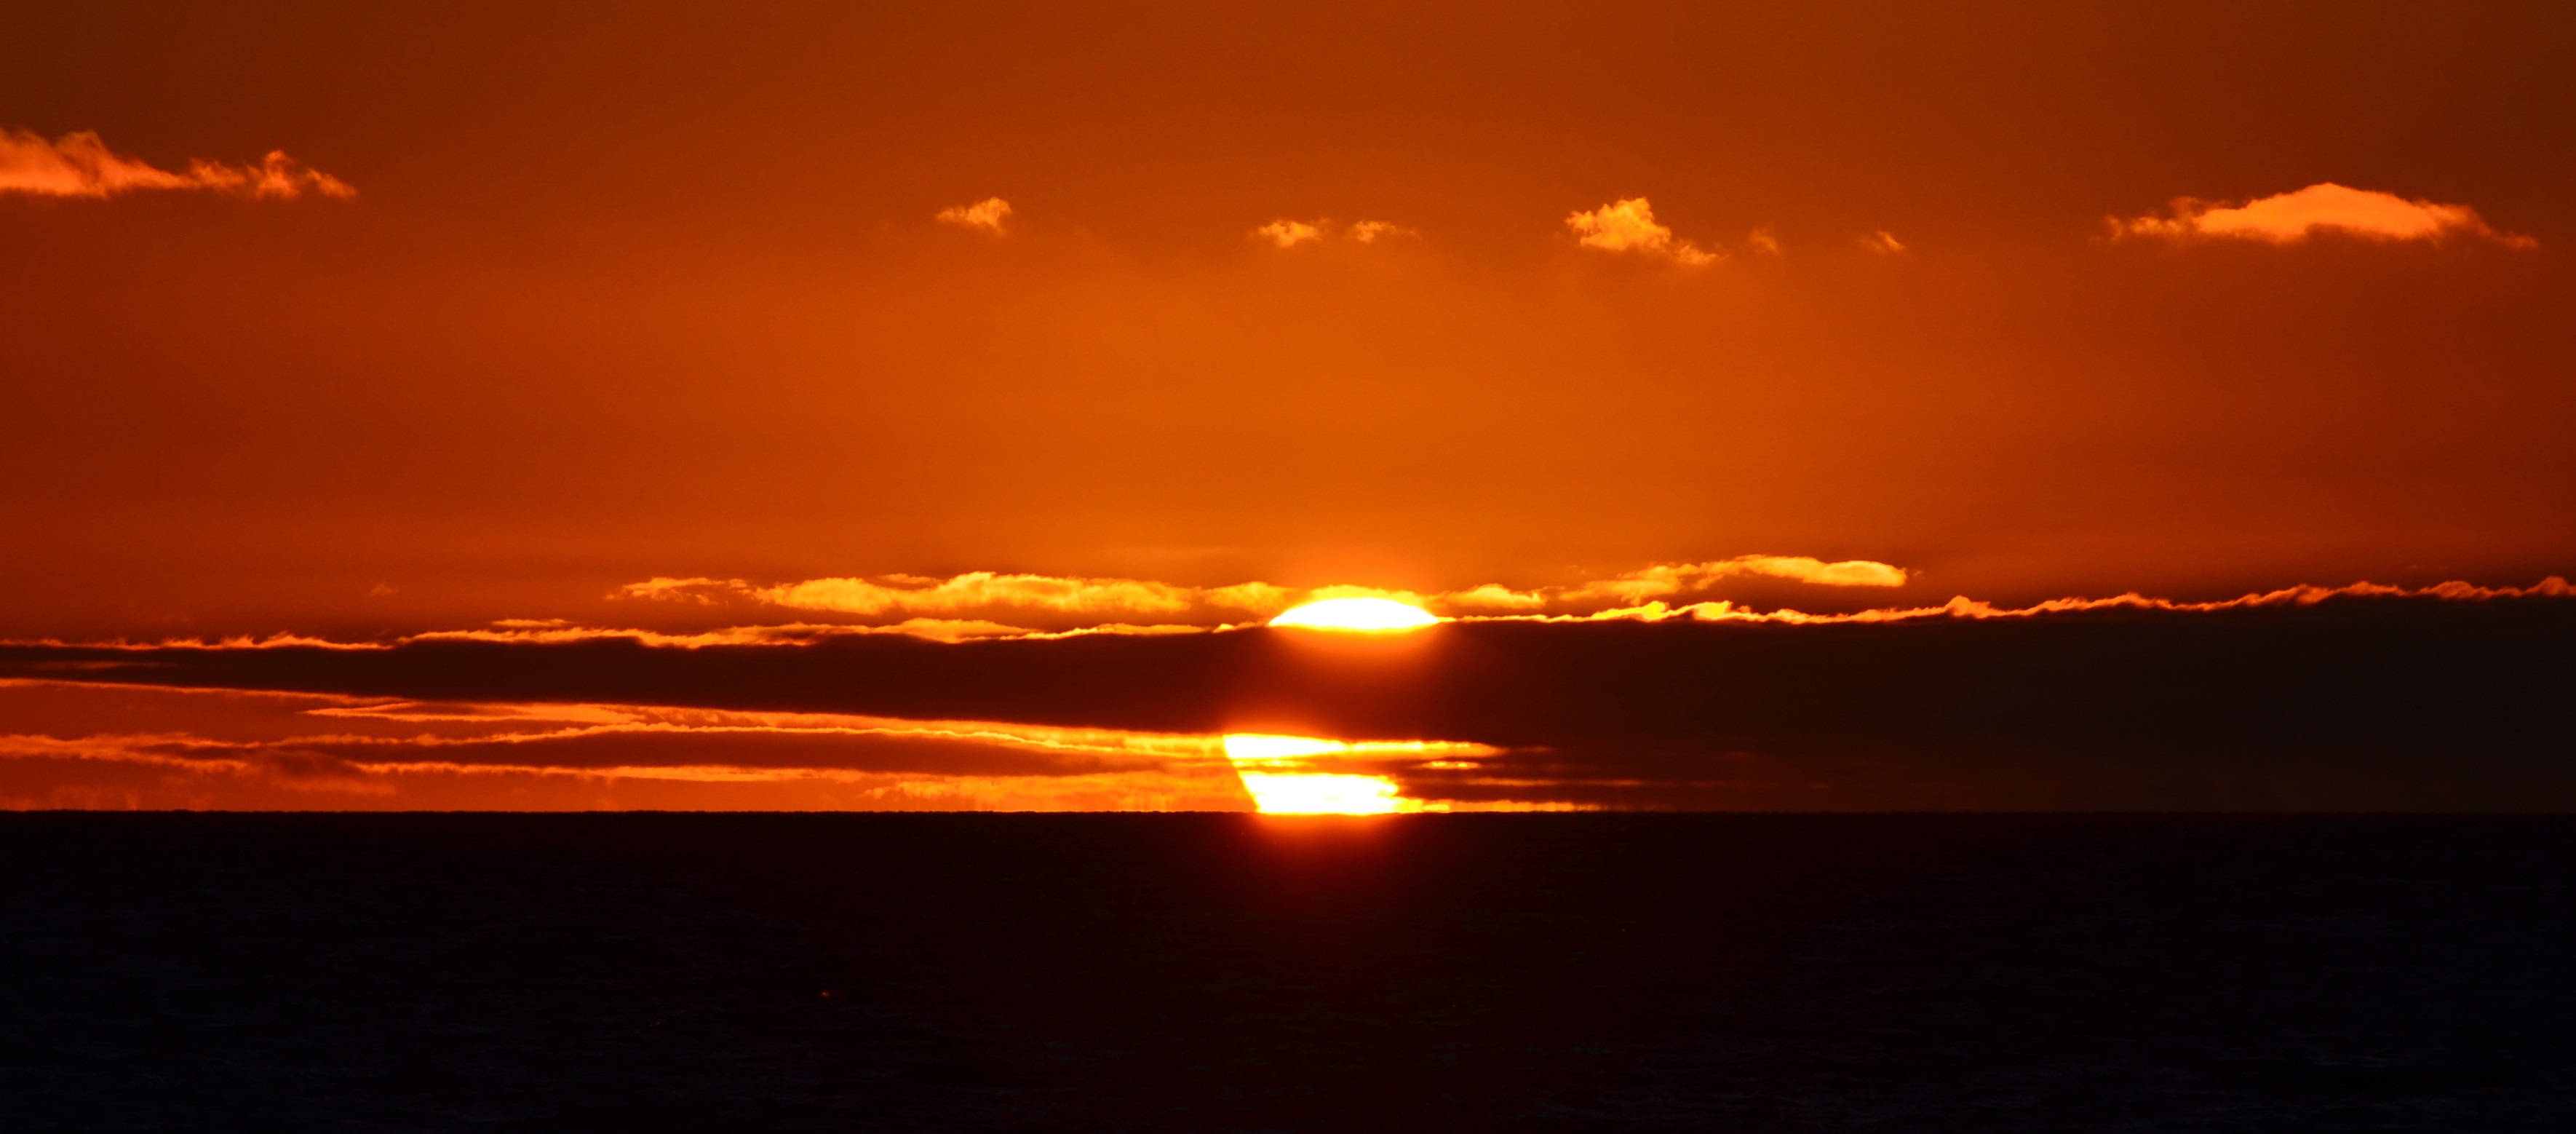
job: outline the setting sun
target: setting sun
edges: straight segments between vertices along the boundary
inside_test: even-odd
[[[1374,632],[1413,630],[1441,622],[1439,617],[1417,607],[1391,599],[1372,597],[1352,597],[1315,601],[1288,610],[1270,620],[1270,626],[1349,631]]]

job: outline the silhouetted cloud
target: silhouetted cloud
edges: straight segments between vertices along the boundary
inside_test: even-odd
[[[2328,182],[2231,206],[2184,198],[2175,200],[2170,217],[2111,218],[2109,224],[2115,236],[2246,239],[2277,244],[2298,243],[2321,229],[2379,241],[2439,241],[2455,235],[2475,236],[2518,248],[2537,247],[2532,238],[2496,232],[2468,206],[2404,199],[2386,192],[2355,189]]]
[[[265,199],[293,199],[309,193],[338,198],[354,197],[356,189],[334,176],[301,166],[282,151],[270,151],[258,165],[232,165],[200,159],[192,161],[185,172],[170,172],[110,151],[95,132],[76,132],[51,141],[26,130],[0,130],[0,191],[44,196],[97,198],[143,190],[207,190]]]
[[[1721,255],[1676,238],[1671,229],[1655,221],[1647,197],[1625,198],[1592,210],[1573,212],[1565,221],[1582,246],[1613,252],[1629,252],[1665,258],[1687,265],[1705,265],[1719,259]]]
[[[952,206],[941,210],[934,216],[938,222],[998,235],[1004,232],[1006,219],[1012,214],[1012,207],[1003,199],[997,196],[971,204]]]

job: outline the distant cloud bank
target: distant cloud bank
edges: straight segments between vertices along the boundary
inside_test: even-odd
[[[1352,585],[1301,588],[1256,581],[1216,587],[1196,587],[1146,580],[977,571],[941,578],[907,575],[822,578],[765,586],[738,579],[658,578],[621,587],[610,597],[710,605],[747,601],[766,606],[870,619],[907,619],[902,632],[935,637],[982,637],[1029,632],[1005,618],[1113,632],[1170,631],[1264,619],[1301,603],[1325,598],[1386,597],[1453,617],[1597,617],[1633,615],[1641,605],[1703,592],[1725,579],[1759,577],[1830,587],[1899,587],[1909,580],[1905,569],[1867,559],[1830,562],[1803,556],[1747,555],[1707,562],[1653,565],[1606,578],[1518,591],[1494,582],[1462,590],[1430,593]]]
[[[2131,219],[2109,218],[2114,236],[2174,239],[2209,238],[2251,240],[2283,245],[2301,242],[2320,231],[2331,231],[2377,241],[2440,241],[2455,236],[2474,237],[2521,249],[2538,246],[2531,237],[2502,233],[2490,227],[2469,206],[2404,199],[2387,192],[2356,189],[2328,182],[2231,206],[2185,198],[2174,201],[2171,216],[2147,216]]]
[[[99,198],[140,190],[205,190],[261,199],[294,199],[309,194],[335,198],[355,197],[355,188],[332,175],[304,167],[281,151],[271,150],[258,165],[228,165],[203,159],[193,160],[185,173],[167,171],[109,150],[96,132],[75,132],[52,141],[24,130],[0,130],[0,193],[22,193],[39,196]]]

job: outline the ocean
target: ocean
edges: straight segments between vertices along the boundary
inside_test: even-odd
[[[35,814],[0,819],[0,1126],[10,1130],[511,1131],[2567,1131],[2576,1115],[2576,819],[2537,817],[1507,814],[1292,820],[1239,815],[754,814]]]

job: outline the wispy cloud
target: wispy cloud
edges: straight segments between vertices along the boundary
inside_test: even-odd
[[[1012,207],[1002,198],[995,196],[976,203],[948,207],[935,214],[935,219],[942,223],[998,235],[1004,233],[1006,220],[1012,214]]]
[[[76,132],[51,141],[24,130],[0,130],[0,192],[45,196],[102,198],[117,194],[148,190],[204,190],[262,199],[293,199],[309,194],[338,198],[354,197],[356,189],[334,176],[304,167],[280,151],[271,151],[257,164],[232,165],[201,159],[192,161],[185,172],[171,172],[109,150],[96,132]]]
[[[2322,183],[2232,206],[2185,198],[2174,201],[2171,215],[2107,220],[2113,235],[2175,239],[2209,238],[2251,240],[2281,245],[2302,242],[2318,231],[2331,231],[2377,241],[2441,241],[2453,236],[2477,237],[2517,248],[2537,247],[2533,238],[2494,231],[2468,206],[2405,199],[2386,192],[2356,189],[2333,183]]]
[[[1884,230],[1878,230],[1856,238],[1857,242],[1863,247],[1873,252],[1890,255],[1905,252],[1907,247],[1890,233]]]
[[[1665,258],[1687,265],[1705,265],[1721,258],[1720,254],[1676,238],[1671,228],[1656,222],[1647,197],[1625,198],[1592,210],[1574,212],[1565,220],[1581,245],[1606,251],[1635,253]]]

